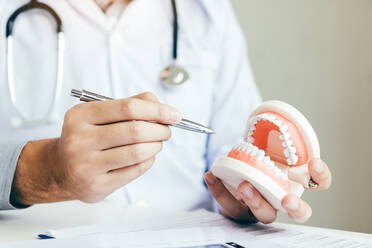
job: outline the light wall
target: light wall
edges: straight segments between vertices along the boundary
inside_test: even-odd
[[[372,0],[232,0],[237,15],[247,39],[249,54],[257,83],[265,100],[278,99],[286,101],[297,107],[308,117],[319,137],[322,157],[329,165],[333,173],[333,183],[331,189],[326,192],[309,192],[303,196],[313,207],[313,216],[307,224],[311,225],[372,233]],[[290,221],[285,216],[281,215],[279,221]]]

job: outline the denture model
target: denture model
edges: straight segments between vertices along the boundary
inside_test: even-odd
[[[272,206],[279,210],[286,212],[281,205],[281,201],[287,194],[292,193],[300,197],[309,184],[310,178],[308,171],[308,164],[311,158],[320,158],[320,150],[317,137],[313,129],[307,120],[298,110],[286,103],[279,101],[267,101],[257,108],[251,115],[247,123],[245,136],[243,142],[234,146],[227,156],[219,158],[213,165],[211,171],[216,177],[220,178],[226,187],[230,190],[236,190],[243,181],[247,181],[251,183]]]

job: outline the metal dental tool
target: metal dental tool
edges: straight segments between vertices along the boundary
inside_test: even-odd
[[[171,126],[194,132],[208,134],[215,134],[215,131],[209,128],[197,123],[190,121],[191,120],[182,119],[179,123],[171,125],[169,126]],[[91,92],[84,90],[79,91],[81,90],[72,89],[71,92],[71,96],[75,97],[80,99],[80,101],[88,102],[93,101],[97,101],[114,100],[114,99]]]

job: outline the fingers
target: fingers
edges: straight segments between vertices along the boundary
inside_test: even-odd
[[[312,179],[319,185],[316,189],[321,190],[325,190],[329,188],[331,184],[332,178],[331,173],[328,167],[322,160],[318,158],[315,158],[310,161],[309,166],[309,172]]]
[[[141,163],[127,167],[121,168],[111,171],[107,174],[106,181],[112,186],[110,187],[119,188],[127,184],[136,179],[142,175],[151,168],[154,163],[155,159],[155,157],[151,157],[151,158]]]
[[[252,223],[257,221],[250,211],[248,207],[244,204],[236,199],[226,188],[219,179],[217,179],[210,171],[205,174],[205,180],[208,187],[211,193],[215,199],[221,207],[224,214],[233,219],[239,221],[248,222]]]
[[[65,122],[69,120],[73,121],[78,120],[93,124],[105,124],[133,120],[139,120],[152,121],[167,124],[174,124],[179,122],[182,118],[180,111],[175,108],[168,105],[135,98],[128,98],[126,99],[114,100],[99,102],[90,102],[77,105],[70,109],[65,116]]]
[[[101,166],[103,171],[109,171],[124,167],[141,163],[153,157],[162,150],[162,142],[153,142],[151,143],[143,143],[125,146],[115,148],[100,152],[98,154],[96,159],[98,166]]]
[[[241,198],[250,209],[258,221],[259,221],[265,224],[272,223],[277,217],[277,210],[272,207],[261,195],[254,187],[253,185],[248,182],[244,182],[239,185],[238,190],[237,190]]]
[[[132,97],[132,98],[136,98],[151,102],[155,103],[159,103],[159,101],[155,94],[154,94],[150,92],[145,92],[143,93],[142,93],[138,95]]]
[[[312,210],[310,206],[305,202],[296,196],[297,195],[290,194],[283,198],[282,203],[282,207],[287,211],[290,218],[299,223],[303,223],[307,221],[311,216],[312,214]]]
[[[171,133],[169,126],[159,124],[142,121],[130,121],[128,122],[121,122],[108,125],[99,126],[95,127],[96,130],[92,133],[95,137],[94,140],[99,140],[99,143],[96,144],[98,149],[102,150],[120,146],[128,145],[129,144],[144,143],[169,140]]]

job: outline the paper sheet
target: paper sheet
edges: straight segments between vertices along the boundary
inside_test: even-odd
[[[321,247],[330,248],[354,248],[358,247],[361,248],[372,247],[372,235],[360,234],[327,229],[320,228],[306,227],[297,225],[279,224],[272,224],[270,225],[257,225],[243,228],[235,229],[235,240],[242,244],[246,244],[247,239],[254,239],[257,241],[269,241],[277,244],[282,247],[298,248],[296,247],[311,248]]]
[[[230,242],[232,241],[247,247],[296,247],[357,248],[372,247],[372,235],[340,231],[335,230],[277,223],[268,225],[259,224],[246,226],[238,225],[217,214],[204,211],[174,214],[144,215],[133,220],[128,220],[99,226],[79,227],[52,231],[57,236],[56,240],[33,241],[29,243],[15,244],[3,246],[12,248],[21,247],[54,247],[103,247],[107,248],[122,247],[182,247],[206,244]]]
[[[0,245],[0,247],[15,248],[51,248],[63,248],[67,247],[71,248],[75,247],[104,248],[119,248],[123,247],[127,248],[143,248],[147,247],[158,248],[164,248],[192,246],[196,246],[208,244],[221,243],[226,237],[222,229],[218,228],[205,229],[201,228],[191,228],[187,229],[179,229],[155,231],[146,231],[123,233],[103,233],[95,235],[87,235],[62,239],[46,240],[35,240],[28,242],[11,243]]]

